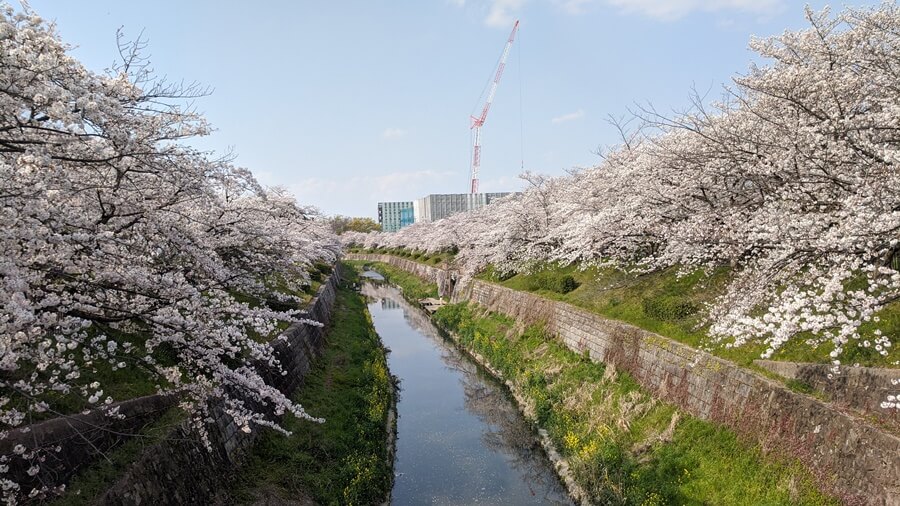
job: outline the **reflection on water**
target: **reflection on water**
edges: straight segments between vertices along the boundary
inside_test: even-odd
[[[396,288],[381,284],[365,283],[362,292],[369,298],[369,307],[376,329],[384,342],[391,350],[389,361],[390,371],[401,379],[395,485],[393,491],[393,504],[571,504],[529,427],[502,386],[478,367],[441,336],[424,312],[409,306]]]
[[[361,276],[371,279],[381,281],[385,281],[385,279],[380,273],[373,271],[366,270],[361,273]]]
[[[392,299],[381,299],[381,308],[384,310],[396,309],[400,309],[400,304],[396,300]]]

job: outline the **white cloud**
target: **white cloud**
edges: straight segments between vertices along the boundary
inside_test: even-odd
[[[520,191],[525,185],[522,179],[518,177],[502,176],[501,177],[483,180],[479,180],[479,191],[486,192],[503,192]]]
[[[485,20],[485,24],[489,26],[501,28],[510,28],[515,20],[519,10],[520,11],[526,0],[492,0],[490,5],[488,14]]]
[[[626,12],[633,12],[663,20],[675,20],[696,11],[713,12],[727,10],[736,10],[765,16],[777,13],[784,8],[784,0],[606,0],[607,4],[617,7]]]
[[[399,139],[405,136],[407,132],[406,130],[399,128],[386,128],[382,133],[382,138],[388,140],[394,140]]]
[[[589,4],[594,3],[595,0],[556,0],[556,1],[566,13],[574,15],[582,14],[586,11],[585,7]]]
[[[458,7],[463,7],[465,4],[465,0],[448,0],[449,2],[450,3]]]
[[[558,116],[551,119],[551,123],[558,124],[583,118],[585,116],[585,112],[581,109],[574,112]]]

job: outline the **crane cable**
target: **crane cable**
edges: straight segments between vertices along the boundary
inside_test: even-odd
[[[524,128],[523,105],[523,95],[522,46],[523,48],[521,33],[519,33],[519,37],[517,49],[518,59],[518,66],[517,71],[519,83],[519,105],[520,127],[520,169],[524,174]]]

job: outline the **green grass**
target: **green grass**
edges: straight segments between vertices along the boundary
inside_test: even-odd
[[[748,343],[739,347],[729,347],[710,338],[703,317],[703,308],[723,291],[730,278],[730,270],[721,268],[707,275],[701,269],[680,277],[676,267],[641,275],[630,274],[613,268],[593,268],[581,269],[574,265],[566,266],[546,265],[530,273],[521,273],[499,277],[490,266],[479,275],[480,279],[500,284],[509,288],[535,293],[544,297],[570,303],[609,318],[620,320],[712,353],[717,356],[761,372],[752,362],[760,357],[767,347],[764,343]],[[810,336],[801,335],[787,343],[770,358],[774,360],[798,362],[830,363],[833,346],[829,341],[815,346],[806,342]],[[895,368],[900,367],[900,346],[892,346],[885,357],[873,348],[850,344],[844,350],[840,360],[847,365]],[[860,329],[861,341],[874,341],[876,329],[889,336],[900,336],[900,301],[894,301],[875,315],[881,320],[864,323]],[[415,259],[411,252],[398,249],[355,250],[355,252],[388,254]],[[574,281],[574,289],[563,288],[568,276]],[[450,260],[454,255],[444,253]]]
[[[507,317],[486,313],[475,305],[451,304],[438,310],[434,318],[440,325],[453,331],[461,345],[482,355],[528,398],[532,418],[547,430],[557,447],[569,461],[576,479],[597,504],[659,504],[836,504],[835,500],[819,492],[811,475],[790,456],[765,455],[754,445],[740,439],[731,431],[692,417],[678,414],[672,405],[653,399],[626,373],[613,371],[547,337],[541,327],[533,326],[523,330]]]
[[[351,248],[348,250],[352,253],[387,254],[409,259],[427,265],[437,265],[451,263],[457,253],[451,251],[446,251],[429,253],[418,250],[410,250],[402,248],[377,248],[373,249]]]
[[[391,467],[387,462],[386,421],[393,393],[393,383],[387,369],[385,352],[371,322],[363,300],[345,284],[338,290],[334,320],[329,330],[325,354],[319,359],[294,398],[312,415],[327,419],[322,425],[287,417],[283,425],[294,434],[287,436],[268,431],[261,436],[246,464],[237,478],[231,493],[237,502],[251,503],[263,493],[272,493],[285,498],[307,497],[319,504],[371,504],[383,501],[391,485]],[[352,266],[345,264],[346,277],[351,281],[357,278]]]
[[[168,410],[158,419],[141,430],[136,437],[130,437],[126,442],[105,453],[106,458],[96,460],[76,474],[67,486],[64,494],[50,503],[56,506],[75,506],[93,504],[119,478],[129,465],[136,461],[145,449],[172,435],[174,430],[185,418],[185,413],[176,407]]]
[[[552,299],[567,302],[609,318],[620,320],[709,352],[738,364],[756,369],[752,362],[760,357],[767,347],[761,343],[751,343],[738,347],[729,347],[710,339],[703,318],[703,308],[722,292],[731,274],[723,267],[708,275],[700,270],[682,276],[673,268],[641,275],[630,274],[611,268],[593,268],[581,270],[575,267],[546,266],[529,274],[521,273],[502,279],[490,268],[479,275],[480,279],[496,283],[517,290],[530,292]],[[783,361],[829,363],[833,347],[829,342],[813,347],[802,337],[787,344],[770,358]],[[900,346],[891,347],[888,356],[882,356],[873,349],[848,345],[842,357],[843,363],[874,367],[896,367],[900,362]],[[880,323],[866,323],[860,330],[864,339],[872,339],[876,325],[885,335],[900,335],[900,302],[894,302],[879,312]],[[541,279],[550,277],[572,276],[578,286],[567,294],[543,288]]]
[[[415,301],[425,298],[436,298],[438,295],[438,289],[436,284],[427,282],[412,274],[406,271],[384,263],[378,262],[356,261],[349,261],[348,264],[358,267],[367,266],[383,275],[388,282],[392,283],[400,287],[404,295],[408,300]]]

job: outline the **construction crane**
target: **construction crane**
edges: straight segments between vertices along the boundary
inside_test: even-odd
[[[519,24],[519,20],[516,20],[505,46],[493,79],[487,99],[479,116],[469,116],[472,123],[470,127],[473,131],[474,144],[471,169],[471,187],[470,192],[473,194],[478,193],[478,174],[480,166],[481,150],[481,129],[484,124],[493,101],[498,86],[504,70],[507,58],[516,35]]]

